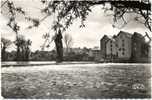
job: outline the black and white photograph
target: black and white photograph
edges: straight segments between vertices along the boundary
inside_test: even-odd
[[[0,22],[1,44],[1,99],[151,99],[152,94],[151,89],[151,54],[152,28],[151,30],[152,21],[151,0],[1,0],[0,3]]]

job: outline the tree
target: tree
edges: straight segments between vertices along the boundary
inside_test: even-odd
[[[63,51],[62,42],[62,34],[59,33],[62,33],[72,24],[75,19],[81,19],[81,23],[80,27],[85,27],[85,25],[84,23],[87,17],[92,10],[90,9],[94,6],[97,5],[101,5],[105,6],[102,8],[105,9],[105,13],[108,10],[110,10],[114,12],[113,17],[115,23],[119,21],[117,20],[121,20],[125,23],[121,26],[125,26],[127,23],[124,17],[125,14],[128,13],[135,13],[139,15],[135,17],[135,20],[140,21],[142,21],[139,19],[143,18],[145,20],[142,22],[151,32],[151,16],[150,18],[151,12],[151,4],[149,0],[138,0],[134,1],[130,0],[123,0],[125,1],[119,0],[86,0],[80,1],[58,0],[60,1],[41,0],[41,1],[45,6],[45,8],[41,10],[43,14],[44,12],[46,15],[45,17],[41,19],[37,19],[29,17],[25,18],[28,20],[33,22],[33,26],[29,26],[29,28],[36,27],[38,27],[40,23],[46,19],[48,17],[52,15],[54,15],[56,18],[53,24],[52,29],[54,30],[55,34],[61,34],[56,36],[57,39],[58,37],[59,41],[55,41],[55,38],[54,40],[56,45],[57,51],[57,53],[58,57],[61,53],[61,56],[56,58],[61,58],[62,60],[62,55]],[[10,22],[15,21],[14,18],[15,20],[14,12],[19,12],[25,14],[21,8],[17,8],[12,6],[14,4],[8,0],[6,0],[3,4],[2,2],[2,6],[7,3],[8,4],[9,12],[13,15],[10,19]],[[110,4],[111,5],[110,8],[108,8],[106,7],[106,3]],[[12,28],[15,30],[16,30],[14,27]],[[114,27],[116,26],[114,25],[113,25]]]
[[[66,46],[66,52],[68,53],[73,44],[73,39],[71,35],[69,34],[65,34],[63,39]]]
[[[59,30],[58,34],[55,35],[55,40],[54,40],[56,47],[57,54],[57,58],[56,61],[60,63],[61,62],[63,61],[63,50],[62,37],[61,31]]]
[[[30,50],[29,46],[30,46],[32,42],[30,40],[26,40],[24,36],[22,35],[18,35],[16,42],[15,40],[15,44],[18,48],[18,52],[17,50],[18,54],[16,57],[16,60],[19,61],[28,61],[29,60]]]
[[[8,15],[7,13],[9,20],[7,26],[13,30],[15,32],[16,36],[16,41],[20,41],[18,39],[18,33],[20,29],[20,26],[18,24],[16,19],[18,14],[22,14],[25,15],[25,13],[21,7],[16,7],[14,3],[12,2],[14,1],[8,0],[3,0],[5,1],[2,0],[1,4],[1,8],[5,7],[4,8],[6,7],[8,10]],[[20,50],[19,49],[19,45],[17,45],[17,51],[16,58],[19,58],[20,54],[19,56]],[[3,13],[3,11],[0,12]]]
[[[5,61],[7,57],[6,54],[6,49],[13,43],[11,41],[2,37],[1,40],[1,49],[2,53],[1,51],[2,59],[4,61]]]
[[[29,46],[31,46],[32,42],[32,41],[28,39],[28,40],[25,41],[24,50],[23,49],[24,53],[24,60],[27,61],[29,60],[30,55],[31,51]]]

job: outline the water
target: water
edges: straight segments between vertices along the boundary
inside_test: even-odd
[[[2,65],[20,65],[33,64],[52,64],[56,62],[54,61],[17,61],[19,62],[13,61],[8,61],[10,62],[7,61],[5,62],[1,62]]]
[[[54,65],[58,64],[54,61],[28,61],[30,62],[24,61],[17,61],[19,62],[11,61],[7,61],[5,62],[1,62],[1,65],[4,66],[30,66],[31,64],[31,66],[35,65],[39,66],[40,65]],[[78,61],[72,61],[74,62],[69,61],[71,62],[65,62],[59,63],[60,65],[71,64],[93,64],[96,62],[90,62],[86,61],[88,62],[81,61],[77,62]]]
[[[51,99],[55,98],[58,99],[60,98],[65,99],[76,98],[76,99],[83,98],[83,99],[90,98],[91,99],[102,98],[150,98],[150,85],[151,79],[150,64],[125,64],[103,63],[97,64],[99,63],[93,64],[81,64],[77,62],[76,64],[64,64],[62,63],[58,65],[56,64],[51,65],[35,66],[29,67],[31,66],[25,67],[26,66],[14,67],[2,67],[1,71],[2,73],[2,93],[3,97],[8,98],[26,98]]]
[[[12,66],[10,65],[15,66],[23,66],[21,65],[25,66],[28,65],[26,66],[31,65],[38,65],[36,66],[41,65],[54,65],[58,64],[54,61],[17,61],[19,62],[13,61],[5,61],[0,63],[2,64],[0,65],[5,66]],[[78,64],[90,64],[105,65],[114,65],[112,64],[117,65],[141,65],[139,64],[146,65],[151,65],[147,63],[100,63],[85,61],[71,61],[67,62],[63,62],[58,65],[63,65],[67,64],[65,65],[72,64],[76,65],[75,64],[77,65]]]

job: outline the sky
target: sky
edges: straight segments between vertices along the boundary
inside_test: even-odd
[[[124,31],[129,32],[132,34],[134,33],[132,32],[138,32],[144,35],[145,35],[145,32],[147,32],[151,34],[147,28],[142,24],[138,22],[134,21],[134,18],[135,14],[131,14],[125,15],[125,18],[128,22],[128,24],[124,27],[121,29],[112,27],[113,21],[113,19],[112,12],[110,12],[104,13],[104,10],[100,9],[103,7],[101,6],[94,6],[92,9],[92,11],[87,18],[88,19],[85,22],[86,27],[82,28],[79,27],[80,23],[80,20],[75,20],[73,24],[69,27],[66,32],[63,33],[63,35],[66,33],[70,34],[72,36],[73,40],[73,46],[71,47],[79,47],[84,48],[82,47],[92,48],[96,46],[100,47],[100,40],[105,34],[108,35],[117,35],[120,30]],[[20,29],[19,33],[24,35],[26,38],[32,40],[31,51],[40,50],[40,46],[44,43],[44,39],[42,39],[42,35],[46,33],[47,32],[49,32],[52,37],[54,34],[53,30],[50,29],[52,25],[52,23],[55,19],[53,16],[49,17],[44,21],[42,22],[38,28],[27,29],[28,26],[32,24],[24,19],[22,15],[18,15],[17,17],[17,21],[20,26],[21,26],[21,31]],[[44,17],[45,15],[40,12],[40,9],[45,7],[37,0],[13,0],[16,6],[21,6],[26,12],[27,13],[26,16],[31,16],[35,18],[39,18],[40,19]],[[13,41],[14,39],[15,41],[15,33],[7,26],[6,25],[8,21],[7,10],[4,6],[4,9],[2,9],[3,14],[0,15],[0,21],[1,21],[0,25],[1,37],[4,37]],[[52,42],[49,49],[48,47],[46,50],[51,50],[55,48],[54,42]],[[13,50],[17,47],[14,46],[10,46],[9,50]]]

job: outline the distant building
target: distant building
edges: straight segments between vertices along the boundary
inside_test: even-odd
[[[132,38],[132,34],[128,33],[129,32],[120,31],[116,37],[115,36],[117,50],[116,55],[117,53],[118,59],[123,60],[130,60],[131,56],[131,49],[132,45],[131,47],[132,43],[131,45]]]
[[[83,50],[79,47],[77,48],[71,48],[71,51],[77,54],[82,54],[83,52]]]
[[[100,42],[100,46],[101,58],[105,59],[106,57],[106,43],[109,39],[110,38],[106,35],[105,35],[101,38]]]
[[[100,51],[99,47],[95,47],[92,49],[92,53],[95,60],[99,60],[101,58]]]
[[[89,57],[93,57],[94,55],[91,48],[90,50],[89,48],[89,51],[87,53]]]

